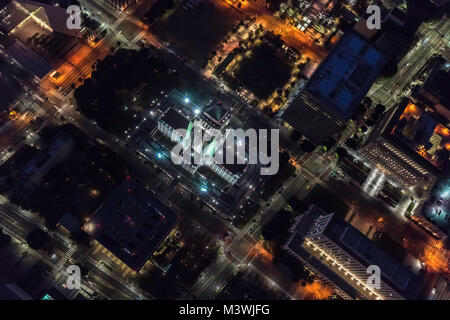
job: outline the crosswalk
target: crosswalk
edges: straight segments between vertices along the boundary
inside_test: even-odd
[[[76,250],[76,246],[73,246],[69,247],[68,251],[61,256],[57,263],[57,265],[59,269],[63,269],[65,266],[67,262],[72,256],[75,252]]]

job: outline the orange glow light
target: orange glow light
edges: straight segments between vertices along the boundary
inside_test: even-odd
[[[422,112],[418,107],[411,102],[409,102],[409,103],[400,117],[400,121],[403,117],[407,117],[409,119],[410,117],[419,118]]]

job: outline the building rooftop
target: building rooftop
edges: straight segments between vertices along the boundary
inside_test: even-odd
[[[162,100],[158,108],[163,113],[171,108],[181,112],[188,119],[192,119],[194,118],[199,114],[195,112],[202,109],[196,104],[192,100],[188,95],[183,93],[176,89],[173,89],[166,97],[166,98]]]
[[[323,233],[327,236],[327,237],[334,240],[334,242],[339,244],[341,248],[345,248],[348,253],[366,266],[375,265],[379,266],[382,274],[394,284],[397,289],[406,290],[415,276],[412,272],[389,256],[388,254],[383,251],[373,242],[363,234],[344,221],[334,216]]]
[[[140,270],[170,232],[173,228],[176,222],[177,218],[176,214],[157,199],[140,183],[134,180],[127,178],[110,196],[103,205],[83,228],[89,234],[131,268],[136,271]]]
[[[223,125],[227,123],[231,115],[230,111],[228,109],[222,101],[217,100],[213,100],[208,106],[206,106],[201,115],[201,118],[206,122],[212,127],[218,129],[222,128]]]
[[[163,122],[170,126],[171,128],[176,129],[187,129],[189,124],[189,120],[179,111],[174,110],[176,109],[170,108],[159,120]]]
[[[0,299],[3,300],[33,300],[33,298],[15,283],[1,283],[0,286]]]
[[[429,63],[429,74],[423,86],[418,91],[420,100],[428,105],[433,107],[437,113],[444,117],[446,122],[450,123],[450,62],[446,60],[442,57],[438,56],[433,59],[431,63]]]
[[[334,48],[312,75],[306,86],[292,101],[282,115],[282,119],[315,143],[322,143],[342,129],[348,120],[354,115],[362,100],[381,71],[385,63],[385,55],[356,33],[352,31],[343,35]]]
[[[0,26],[8,33],[28,17],[28,12],[18,9],[18,4],[16,1],[12,1],[7,4],[4,7],[0,8]]]
[[[361,37],[355,33],[351,32],[344,35],[329,55],[312,76],[305,89],[315,95],[329,111],[341,118],[347,120],[352,116],[359,104],[382,69],[384,65],[385,59],[384,55]]]
[[[282,115],[283,120],[287,122],[297,130],[307,137],[310,140],[316,143],[321,143],[339,131],[342,126],[342,122],[339,121],[327,112],[317,107],[320,102],[314,95],[306,91],[304,91],[295,97],[292,103]]]
[[[77,30],[71,30],[67,28],[67,16],[66,9],[60,5],[56,6],[49,2],[48,3],[29,0],[14,0],[0,10],[0,17],[2,18],[0,24],[7,32],[13,31],[15,29],[23,27],[24,21],[31,16],[35,17],[43,28],[51,32],[53,31],[62,33],[76,37],[81,37],[81,33]]]
[[[1,39],[2,44],[5,48],[7,55],[11,58],[15,60],[23,66],[27,70],[32,73],[36,76],[41,79],[48,73],[52,70],[52,65],[26,45],[17,39],[10,36],[6,36]]]
[[[411,101],[404,101],[396,111],[390,122],[384,131],[383,136],[401,149],[417,159],[423,164],[439,172],[444,168],[448,162],[450,147],[450,130],[435,117],[430,111],[418,106]]]

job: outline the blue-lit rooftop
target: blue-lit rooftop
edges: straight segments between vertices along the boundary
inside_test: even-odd
[[[385,58],[383,54],[355,33],[348,33],[343,36],[324,62],[320,66],[313,75],[308,84],[306,89],[323,102],[323,105],[336,115],[344,119],[348,119],[352,116],[360,102],[367,92],[384,66]]]

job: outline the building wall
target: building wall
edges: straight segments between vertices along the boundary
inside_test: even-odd
[[[338,286],[333,282],[331,281],[318,270],[311,265],[307,260],[303,259],[294,252],[287,247],[285,247],[286,251],[293,257],[297,259],[304,265],[305,265],[305,269],[306,269],[312,273],[317,277],[318,277],[321,282],[330,287],[334,290],[334,292],[344,299],[347,300],[352,300],[354,299],[350,296]]]
[[[390,143],[380,138],[376,141],[370,143],[363,147],[360,151],[361,154],[375,165],[379,167],[401,184],[406,187],[411,187],[428,178],[432,178],[433,174]]]
[[[369,291],[364,289],[363,285],[358,284],[354,279],[355,278],[366,284],[369,276],[367,272],[367,267],[362,264],[357,260],[336,244],[333,241],[322,235],[321,236],[317,235],[317,236],[310,237],[306,240],[309,241],[314,245],[320,248],[334,259],[343,268],[341,269],[337,264],[336,267],[339,271],[346,270],[350,279],[349,283],[363,293],[367,295]],[[399,294],[383,281],[381,279],[380,287],[382,288],[376,290],[376,293],[383,297],[381,299],[390,300],[404,300]],[[376,298],[375,294],[372,294],[373,298]]]
[[[293,233],[288,243],[284,248],[290,255],[307,265],[309,270],[315,274],[323,281],[335,290],[341,296],[345,299],[369,299],[400,300],[404,299],[397,291],[380,278],[380,289],[371,289],[367,284],[367,280],[370,275],[367,271],[367,265],[362,262],[366,259],[349,248],[344,248],[341,243],[337,243],[324,232],[333,217],[333,214],[322,215],[312,219],[311,217],[307,218],[308,213],[304,214],[291,229]],[[304,234],[304,240],[300,242],[297,240],[292,242],[295,234]],[[294,248],[299,247],[301,248],[294,250],[289,247],[294,243]],[[350,287],[356,293],[351,293]],[[342,236],[346,235],[344,230]]]

